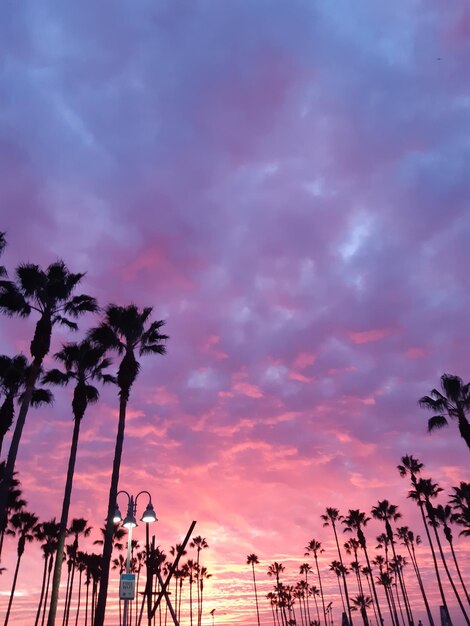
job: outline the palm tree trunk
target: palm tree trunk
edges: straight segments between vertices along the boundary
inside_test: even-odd
[[[470,626],[470,621],[465,609],[449,571],[442,547],[437,530],[436,526],[437,525],[433,524],[434,531],[440,554],[441,558],[443,564],[450,583],[455,595],[458,602],[460,608],[463,614],[467,624]]]
[[[350,626],[354,626],[352,621],[350,604],[346,579],[346,575],[341,552],[338,538],[335,524],[333,521],[332,524],[339,558],[342,568],[342,574],[343,584],[346,601],[347,608],[348,612]]]
[[[418,585],[420,589],[430,625],[431,626],[435,626],[432,614],[424,587],[419,569],[417,560],[414,548],[414,546],[410,547],[408,543],[405,543],[411,560],[413,565],[418,582]]]
[[[46,611],[48,598],[49,594],[49,590],[52,572],[52,569],[54,561],[54,557],[52,555],[51,558],[49,562],[47,579],[45,597],[44,601],[43,612],[41,622],[41,626],[44,626],[45,622]],[[58,559],[57,552],[55,554],[55,558]]]
[[[7,610],[4,623],[4,626],[7,626],[9,619],[12,604],[16,586],[19,568],[21,559],[21,555],[19,555],[17,559],[17,562],[14,575],[13,580],[10,596]]]
[[[75,626],[78,626],[78,621],[79,617],[81,600],[82,580],[82,571],[80,570],[79,574],[78,591],[77,608],[76,613]]]
[[[41,610],[44,599],[45,588],[47,575],[47,568],[49,557],[49,555],[45,555],[44,564],[42,580],[40,597],[37,610],[34,626],[38,626],[39,621],[41,612]]]
[[[114,525],[113,520],[117,496],[120,468],[124,438],[125,425],[127,402],[127,397],[122,393],[120,401],[119,417],[111,481],[108,504],[107,518],[103,549],[101,579],[93,626],[104,626],[104,622],[106,606],[110,564],[113,546],[113,529]]]
[[[317,572],[320,590],[320,593],[323,611],[324,620],[325,626],[327,626],[327,622],[325,605],[321,577],[319,568],[318,561],[316,554],[314,555]]]
[[[374,597],[380,624],[382,626],[384,625],[384,621],[381,612],[375,585],[373,578],[372,570],[369,559],[368,554],[365,543],[364,544],[363,548],[367,563],[367,565],[370,575],[372,585],[372,589]]]
[[[432,544],[431,536],[429,531],[427,522],[423,508],[424,504],[421,500],[418,500],[418,505],[420,509],[422,517],[423,522],[427,536],[430,547],[433,560],[434,567],[436,575],[441,598],[442,603],[444,607],[446,613],[450,622],[450,626],[452,626],[450,615],[447,604],[443,589],[436,557],[433,542]]]
[[[255,575],[254,563],[252,561],[252,568],[253,580],[255,595],[255,601],[256,605],[257,617],[258,626],[260,626],[260,622],[259,609],[258,602],[257,589]]]
[[[59,531],[59,538],[57,552],[58,555],[63,554],[66,534],[73,482],[74,472],[76,460],[80,427],[82,415],[74,418],[74,425],[67,472]],[[55,622],[62,569],[62,560],[58,557],[55,564],[53,578],[50,607],[48,617],[47,626],[54,626]]]
[[[454,562],[459,578],[461,584],[467,599],[467,601],[470,606],[470,598],[465,584],[462,577],[461,572],[455,553],[453,546],[453,542],[449,540],[449,543]]]
[[[29,374],[15,426],[5,467],[3,479],[0,485],[0,529],[6,524],[8,500],[8,494],[13,477],[14,471],[19,445],[28,411],[31,401],[35,384],[40,372],[42,363],[42,359],[34,359]]]

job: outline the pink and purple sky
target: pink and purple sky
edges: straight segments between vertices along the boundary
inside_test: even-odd
[[[3,8],[0,29],[1,70],[0,153],[1,231],[7,231],[8,246],[2,260],[10,271],[22,260],[46,265],[62,257],[72,271],[87,271],[82,289],[105,303],[153,305],[156,318],[167,320],[168,355],[145,359],[130,402],[120,486],[130,491],[150,490],[158,513],[157,542],[167,549],[184,535],[193,518],[210,546],[203,557],[213,577],[207,584],[207,610],[217,608],[218,623],[252,625],[255,621],[247,554],[258,554],[261,594],[272,588],[265,571],[274,559],[287,565],[286,578],[297,581],[306,543],[314,537],[325,543],[324,569],[335,556],[329,529],[323,529],[319,517],[327,506],[368,510],[384,497],[400,505],[407,523],[423,534],[413,505],[405,499],[408,486],[395,469],[404,453],[416,455],[446,491],[468,477],[468,452],[455,427],[428,436],[426,415],[416,400],[438,384],[442,372],[469,376],[470,102],[470,11],[467,1],[409,0],[396,2],[328,0],[84,0],[80,3],[25,0]],[[29,413],[17,466],[30,508],[44,519],[59,514],[72,427],[67,392],[57,391],[55,408]],[[98,529],[105,515],[117,421],[117,402],[111,390],[83,421],[71,516],[85,517]],[[35,568],[25,566],[19,577],[15,624],[27,624],[40,587]],[[2,353],[27,352],[34,320],[0,320]],[[87,318],[76,335],[56,335],[55,344],[81,337],[94,320]],[[461,540],[456,547],[469,577],[470,559]],[[12,554],[1,590],[9,589]],[[332,598],[336,591],[336,578],[325,583]],[[268,602],[263,601],[264,625],[270,623]],[[382,528],[371,522],[370,544]]]

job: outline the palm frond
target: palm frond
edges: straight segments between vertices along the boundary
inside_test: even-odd
[[[46,404],[48,405],[52,405],[54,401],[54,397],[51,391],[43,388],[38,388],[33,390],[31,401],[31,405],[34,407],[38,407]]]
[[[428,424],[428,432],[432,432],[433,430],[437,430],[442,428],[448,425],[448,422],[446,418],[442,415],[437,415],[430,418],[429,417]]]
[[[31,312],[32,308],[28,303],[22,293],[12,281],[4,280],[0,280],[0,312],[1,312],[9,316],[17,315],[21,317],[28,317]]]
[[[82,294],[74,297],[67,301],[64,307],[64,311],[68,314],[77,317],[86,312],[91,312],[93,313],[98,311],[99,307],[96,299],[90,296]]]
[[[54,368],[46,372],[42,378],[42,382],[45,384],[51,384],[61,386],[66,386],[70,380],[73,376],[69,373],[65,373],[58,369]]]
[[[55,315],[53,319],[53,323],[58,323],[63,326],[65,326],[70,329],[75,331],[78,330],[78,325],[74,322],[61,315]]]
[[[23,293],[25,297],[38,299],[38,297],[47,285],[47,276],[38,265],[34,264],[26,263],[19,265],[16,269],[16,274]]]

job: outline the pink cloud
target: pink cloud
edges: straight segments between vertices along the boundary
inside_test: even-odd
[[[350,332],[349,334],[354,344],[363,344],[378,341],[392,334],[395,331],[392,329],[373,329],[375,330],[356,332]]]

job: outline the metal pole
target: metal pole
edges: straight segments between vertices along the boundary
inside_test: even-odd
[[[130,572],[131,554],[132,532],[132,525],[130,525],[128,529],[128,541],[127,552],[126,569],[126,573],[129,574]],[[123,626],[127,626],[128,606],[129,599],[124,599]],[[129,509],[133,504],[131,496],[131,504],[129,505]]]

